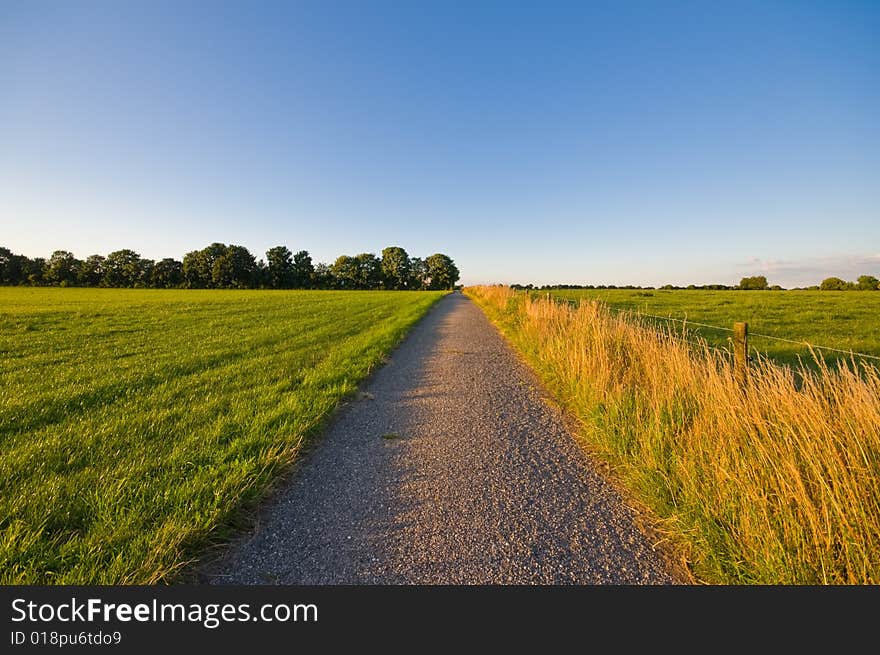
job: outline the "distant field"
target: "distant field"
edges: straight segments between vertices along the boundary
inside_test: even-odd
[[[262,496],[280,471],[294,459],[304,439],[444,292],[244,291],[185,291],[29,288],[0,288],[0,583],[150,583],[169,578],[199,547],[225,534],[242,509]]]
[[[750,344],[754,349],[784,363],[795,363],[799,355],[810,361],[810,351],[803,345],[785,343],[757,336],[761,334],[880,356],[880,292],[780,291],[619,290],[560,290],[549,292],[556,298],[577,300],[584,299],[599,299],[612,308],[681,319],[729,328],[737,321],[749,322]],[[717,347],[728,347],[730,332],[691,325],[688,329]],[[823,355],[829,363],[846,356],[826,350]],[[681,323],[669,321],[657,321],[681,329]],[[547,292],[532,292],[537,295]]]

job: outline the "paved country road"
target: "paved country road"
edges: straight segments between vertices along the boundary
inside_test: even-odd
[[[202,567],[199,576],[203,582],[257,584],[451,584],[670,583],[674,581],[649,539],[635,527],[632,512],[575,443],[557,410],[544,403],[536,377],[522,364],[480,310],[467,298],[457,292],[442,299],[409,334],[387,363],[365,382],[358,397],[341,408],[316,446],[299,461],[276,495],[258,515],[254,530],[232,543],[220,557]]]

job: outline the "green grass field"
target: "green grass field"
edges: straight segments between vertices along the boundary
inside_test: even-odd
[[[170,579],[202,547],[227,535],[297,454],[305,439],[444,292],[233,291],[0,288],[0,581],[5,583],[150,583]]]
[[[794,364],[800,355],[808,365],[813,361],[807,346],[782,342],[758,336],[762,334],[844,350],[880,356],[880,292],[790,291],[623,290],[591,290],[556,290],[549,292],[556,298],[573,300],[599,299],[613,309],[644,313],[731,328],[736,321],[748,322],[751,334],[750,347],[782,363]],[[730,332],[691,325],[687,329],[716,347],[728,348]],[[832,363],[845,355],[831,351],[821,351],[826,361]],[[678,330],[682,328],[681,322],[655,320],[656,324],[667,324]],[[535,291],[533,296],[547,293]]]

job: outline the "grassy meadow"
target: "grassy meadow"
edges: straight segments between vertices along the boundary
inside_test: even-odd
[[[561,405],[577,420],[583,447],[608,462],[624,486],[659,519],[657,526],[698,580],[711,583],[764,584],[880,584],[880,369],[866,360],[827,367],[820,362],[809,368],[782,366],[765,357],[754,363],[745,382],[739,378],[728,357],[711,348],[684,343],[676,333],[635,316],[608,310],[608,305],[594,300],[572,305],[496,286],[465,289],[535,370]],[[739,302],[786,302],[785,298],[804,298],[790,307],[811,316],[815,305],[827,302],[825,312],[843,317],[846,309],[865,320],[860,302],[876,302],[880,294],[864,293],[804,295],[758,292],[760,296],[723,291],[717,297]],[[692,306],[702,293],[680,291],[671,296],[656,291],[652,313]],[[725,317],[751,319],[735,304],[728,314],[695,313],[694,318],[723,323]],[[828,342],[833,335],[796,322],[788,331]],[[852,347],[869,348],[877,330],[859,330]],[[780,333],[786,328],[768,322],[763,329]],[[630,291],[616,296],[638,302]]]
[[[444,292],[235,291],[0,288],[0,583],[152,583],[169,580],[201,547],[224,537],[294,459],[306,438]]]
[[[552,297],[569,300],[600,300],[614,311],[636,312],[729,328],[738,320],[749,323],[751,350],[768,356],[778,362],[797,365],[799,359],[812,366],[814,357],[806,345],[782,342],[758,336],[762,334],[880,357],[880,292],[808,291],[745,291],[667,290],[579,289],[549,291]],[[728,348],[730,332],[690,324],[687,328],[688,332],[705,340],[714,347]],[[847,355],[831,351],[818,351],[829,364],[847,358]],[[680,332],[682,327],[680,322],[651,319],[657,323],[667,323]],[[548,293],[535,291],[531,294],[537,298]]]

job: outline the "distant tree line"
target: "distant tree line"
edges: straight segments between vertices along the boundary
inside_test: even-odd
[[[858,278],[856,282],[848,282],[836,277],[829,277],[822,281],[820,285],[811,286],[800,288],[800,290],[849,290],[870,291],[880,289],[880,280],[874,276],[870,275],[863,275]],[[782,288],[777,285],[769,287],[765,276],[755,276],[751,277],[742,278],[739,286],[734,288],[746,290],[779,290]]]
[[[729,285],[717,284],[677,286],[669,284],[660,287],[646,286],[638,286],[557,284],[536,286],[532,284],[523,285],[511,283],[510,288],[522,290],[598,289],[651,290],[657,288],[664,290],[762,290],[777,291],[786,289],[778,285],[769,285],[766,276],[743,277],[739,285]],[[820,285],[798,288],[798,290],[855,290],[859,291],[880,290],[880,281],[877,277],[870,275],[861,275],[856,282],[848,282],[836,277],[825,278]]]
[[[849,282],[836,277],[829,277],[822,281],[818,288],[821,290],[842,290],[846,291],[853,290],[880,290],[880,281],[877,277],[870,275],[863,275],[858,278],[856,282]]]
[[[203,249],[187,253],[180,262],[170,257],[156,261],[143,258],[135,251],[127,249],[111,252],[107,256],[93,255],[83,260],[77,259],[70,251],[57,250],[48,258],[28,258],[0,246],[0,285],[108,287],[124,288],[349,289],[441,290],[453,288],[460,276],[453,259],[439,252],[426,258],[410,257],[404,249],[394,246],[383,249],[381,255],[363,253],[353,256],[341,255],[332,264],[314,263],[306,250],[293,253],[285,246],[276,246],[267,251],[265,260],[258,259],[243,246],[213,243]]]

